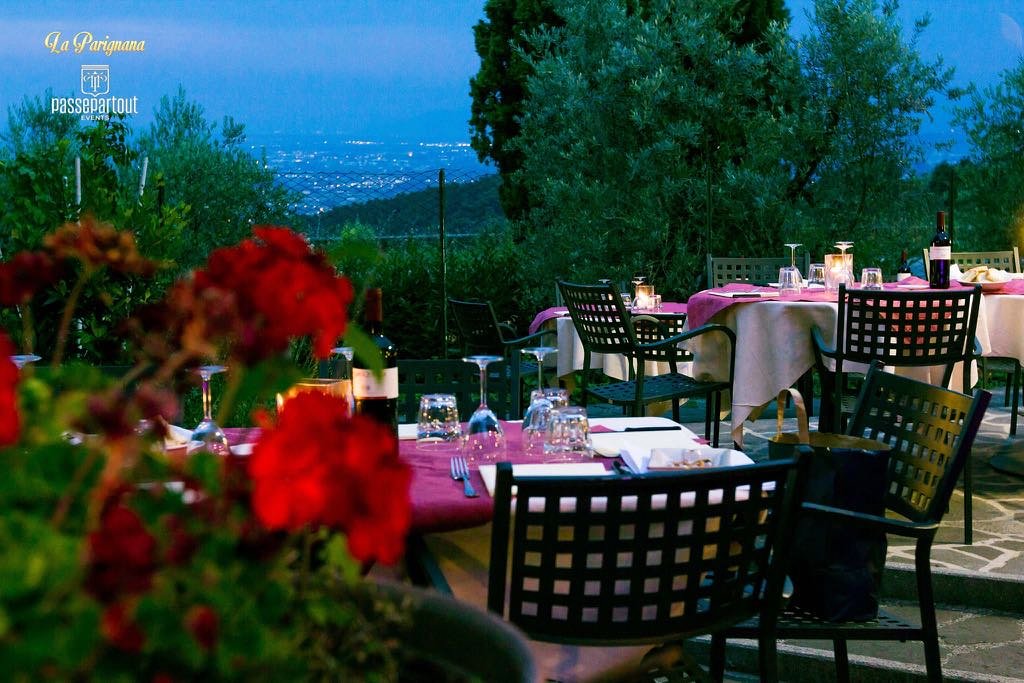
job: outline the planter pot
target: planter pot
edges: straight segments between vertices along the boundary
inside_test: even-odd
[[[409,596],[412,601],[412,628],[402,640],[409,653],[429,666],[439,667],[454,674],[454,680],[461,680],[460,675],[469,680],[480,680],[498,683],[534,683],[539,680],[536,665],[526,639],[519,631],[495,615],[446,595],[401,584],[380,583],[381,589],[398,597]],[[407,680],[429,680],[411,678]]]

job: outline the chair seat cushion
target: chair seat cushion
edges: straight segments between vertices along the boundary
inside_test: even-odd
[[[638,399],[642,403],[647,403],[699,396],[728,389],[728,382],[710,382],[697,380],[692,377],[678,373],[668,373],[644,378],[643,395]],[[588,392],[609,403],[616,404],[632,404],[638,401],[636,381],[620,381],[588,387]]]

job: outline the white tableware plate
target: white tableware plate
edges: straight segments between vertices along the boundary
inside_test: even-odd
[[[399,440],[416,440],[418,426],[415,422],[410,424],[398,424],[398,436]]]
[[[967,286],[972,286],[976,284],[980,284],[984,292],[998,291],[1003,288],[1007,281],[991,282],[974,282],[959,280],[960,284]]]
[[[929,289],[930,285],[926,284],[897,284],[897,288],[901,289],[910,290],[920,290]]]
[[[250,456],[255,444],[251,443],[243,443],[230,446],[230,450],[233,455],[244,457]]]
[[[600,462],[582,462],[580,463],[533,463],[513,464],[513,474],[517,476],[546,476],[550,477],[565,476],[607,476],[614,474]],[[478,468],[489,494],[493,497],[496,483],[496,465],[490,464],[483,464]],[[517,492],[513,487],[513,496]]]
[[[714,463],[713,467],[725,467],[752,464],[753,462],[744,452],[726,448],[714,448],[710,446],[702,445],[697,448],[700,457],[709,459]],[[622,458],[627,467],[635,473],[642,474],[648,472],[653,450],[623,449]],[[673,467],[673,470],[682,469]]]

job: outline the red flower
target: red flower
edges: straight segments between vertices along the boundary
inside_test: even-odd
[[[212,650],[217,643],[219,622],[216,612],[209,605],[197,605],[189,609],[185,619],[186,627],[201,647],[207,651]]]
[[[0,332],[0,446],[7,446],[17,442],[20,432],[20,417],[18,412],[17,393],[17,387],[19,379],[19,370],[9,358],[15,352],[13,346],[6,334]]]
[[[89,566],[85,584],[88,591],[101,601],[110,602],[120,595],[141,593],[150,589],[156,566],[156,542],[153,536],[147,531],[136,513],[118,502],[103,512],[99,529],[88,535]]]
[[[376,559],[389,564],[400,558],[411,517],[409,494],[411,470],[398,459],[396,438],[387,428],[363,416],[347,417],[344,399],[315,392],[300,394],[286,402],[275,425],[263,424],[264,431],[250,458],[250,471],[253,481],[252,503],[257,519],[268,529],[297,530],[310,525],[325,524],[347,533],[351,555],[362,561]]]
[[[0,264],[0,306],[17,306],[28,302],[39,289],[55,281],[58,275],[56,265],[52,257],[47,252],[18,252],[10,261]]]
[[[140,651],[145,641],[145,636],[140,628],[128,615],[126,606],[122,603],[115,603],[110,605],[104,610],[101,621],[101,631],[103,635],[112,646],[125,652],[136,653]]]
[[[169,536],[169,543],[165,555],[167,563],[173,565],[184,565],[191,559],[199,545],[197,539],[187,531],[180,517],[176,515],[170,515],[164,520]]]
[[[255,362],[286,349],[292,337],[313,336],[315,355],[326,358],[346,328],[348,307],[353,299],[353,291],[348,279],[339,276],[321,253],[314,252],[302,236],[284,227],[258,226],[254,230],[255,239],[245,240],[235,246],[216,250],[210,254],[206,267],[196,272],[193,284],[198,300],[212,291],[233,292],[239,319],[231,341],[236,355],[249,362]]]
[[[127,231],[119,231],[111,224],[98,221],[95,216],[86,214],[78,222],[65,224],[44,238],[44,246],[58,258],[79,260],[88,267],[97,267],[106,266],[118,272],[148,276],[152,275],[160,265],[156,262],[145,258],[138,251],[133,234]]]

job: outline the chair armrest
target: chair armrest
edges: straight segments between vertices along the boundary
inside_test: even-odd
[[[512,339],[504,340],[504,344],[508,347],[512,348],[523,347],[529,343],[541,339],[546,336],[553,336],[557,338],[557,330],[546,329],[521,337]],[[512,328],[507,326],[510,331],[514,332]]]
[[[649,350],[656,350],[670,346],[674,346],[684,341],[707,334],[714,333],[722,333],[726,335],[729,340],[731,345],[735,346],[735,333],[727,326],[720,324],[707,324],[696,329],[689,331],[655,342],[637,345],[637,349],[642,351]]]
[[[802,504],[801,511],[810,514],[834,517],[867,528],[873,528],[888,533],[914,538],[926,538],[935,535],[939,526],[938,522],[914,522],[907,520],[889,518],[815,503],[806,502]]]
[[[828,346],[824,339],[821,329],[816,325],[811,328],[812,343],[817,354],[834,359],[837,355],[836,348]]]

